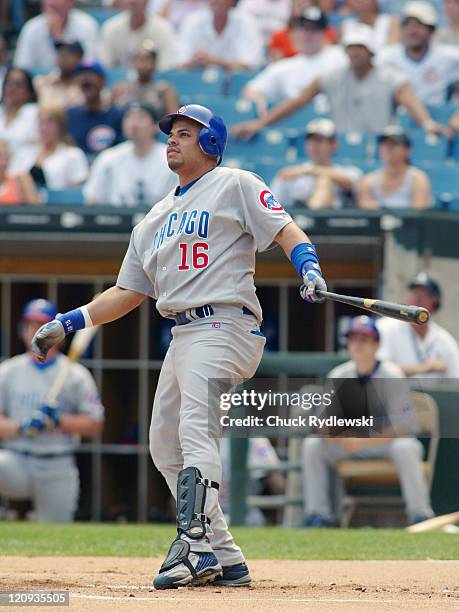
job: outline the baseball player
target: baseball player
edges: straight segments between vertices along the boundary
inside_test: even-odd
[[[309,302],[321,301],[316,291],[326,288],[314,246],[288,215],[260,178],[249,172],[220,166],[226,145],[227,131],[223,120],[206,107],[191,104],[163,117],[158,125],[168,136],[166,155],[169,167],[178,175],[179,186],[151,209],[143,221],[135,227],[115,285],[88,304],[62,315],[40,329],[33,340],[33,349],[42,360],[49,348],[77,329],[118,319],[142,303],[147,295],[156,300],[156,307],[162,316],[174,319],[173,338],[163,363],[154,400],[150,436],[150,448],[153,461],[164,476],[177,502],[177,535],[153,583],[157,590],[212,582],[221,585],[247,585],[252,581],[243,555],[229,531],[218,501],[221,468],[217,440],[209,435],[208,379],[251,379],[259,364],[266,341],[260,329],[262,314],[254,287],[255,253],[280,244],[303,280],[301,296]]]
[[[46,405],[46,398],[54,380],[67,359],[56,346],[49,350],[47,361],[38,362],[30,350],[5,361],[0,366],[0,439],[2,447],[0,451],[0,496],[12,499],[31,499],[34,506],[35,516],[38,521],[57,522],[72,522],[77,505],[79,492],[79,478],[74,456],[75,447],[80,436],[91,437],[99,433],[102,427],[103,411],[95,383],[88,370],[79,364],[72,365],[56,406]],[[54,320],[58,311],[52,303],[44,299],[36,299],[27,303],[23,311],[20,326],[20,334],[26,346],[30,347],[31,341],[36,331],[45,323]]]

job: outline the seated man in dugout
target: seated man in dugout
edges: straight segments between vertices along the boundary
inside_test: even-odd
[[[357,460],[390,459],[394,463],[399,475],[401,491],[405,504],[408,523],[415,524],[433,516],[427,485],[422,469],[423,449],[421,442],[415,437],[416,424],[411,403],[404,393],[405,387],[400,380],[405,377],[400,368],[391,362],[379,361],[376,357],[380,341],[378,330],[373,319],[365,315],[353,318],[347,332],[348,350],[351,359],[332,370],[327,377],[334,379],[357,379],[356,384],[366,385],[365,393],[368,398],[370,379],[375,387],[380,405],[378,412],[385,415],[384,422],[389,423],[379,432],[377,426],[364,437],[320,437],[312,436],[305,439],[303,445],[303,491],[305,516],[304,527],[328,527],[334,524],[330,494],[330,470],[340,461],[347,459]],[[374,379],[391,379],[390,383],[375,383]]]

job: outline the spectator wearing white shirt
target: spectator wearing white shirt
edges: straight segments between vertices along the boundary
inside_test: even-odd
[[[57,68],[51,72],[45,75],[39,75],[34,78],[34,85],[37,92],[38,100],[40,105],[62,105],[67,108],[79,105],[84,103],[84,97],[80,88],[76,82],[76,70],[82,60],[84,54],[82,46],[78,41],[70,42],[64,42],[60,41],[55,43],[57,51]]]
[[[427,174],[410,163],[411,149],[411,140],[400,126],[388,126],[378,137],[382,167],[377,170],[366,175],[361,183],[358,200],[359,207],[367,209],[377,209],[381,208],[392,209],[424,209],[432,206],[432,193],[429,179]]]
[[[17,68],[9,68],[4,78],[0,108],[0,137],[8,143],[12,159],[10,170],[13,174],[20,170],[21,155],[23,148],[36,141],[38,134],[38,125],[36,95],[31,76],[27,71]]]
[[[444,0],[443,5],[447,20],[447,25],[439,28],[435,31],[434,40],[437,43],[459,46],[459,0]]]
[[[271,189],[283,206],[288,209],[297,204],[302,204],[311,209],[336,208],[353,205],[359,182],[362,176],[362,172],[359,168],[352,166],[345,166],[334,163],[332,159],[337,150],[337,136],[334,123],[328,119],[318,119],[310,121],[306,127],[305,150],[308,161],[303,164],[284,168],[275,176],[271,184]]]
[[[346,4],[353,16],[344,20],[341,27],[341,35],[344,36],[356,26],[363,23],[371,27],[373,34],[373,41],[375,49],[379,50],[388,45],[396,44],[400,39],[400,32],[399,21],[397,17],[380,12],[379,7],[379,0],[347,0]]]
[[[238,4],[238,9],[250,15],[256,20],[263,38],[264,44],[267,45],[272,34],[276,31],[282,30],[286,27],[290,17],[291,7],[292,2],[289,0],[240,0]]]
[[[256,69],[263,63],[264,59],[263,41],[256,21],[251,16],[238,9],[232,8],[235,0],[209,0],[209,7],[196,12],[184,20],[179,32],[179,37],[181,46],[179,62],[183,69],[194,68],[204,68],[208,66],[219,66],[229,70],[237,70]]]
[[[282,102],[257,119],[241,123],[233,128],[233,134],[240,138],[250,138],[266,126],[274,123],[307,105],[320,93],[326,94],[330,108],[330,113],[335,123],[338,132],[381,132],[391,121],[396,104],[404,106],[410,115],[425,129],[430,132],[442,132],[444,128],[433,121],[428,111],[418,99],[403,73],[386,66],[378,67],[373,64],[372,30],[367,26],[362,24],[346,35],[344,42],[350,65],[322,72],[306,87],[295,96]]]
[[[75,0],[42,0],[42,13],[26,22],[21,31],[18,40],[14,60],[14,65],[29,70],[35,70],[50,71],[56,67],[56,56],[55,41],[79,41],[82,46],[86,57],[92,57],[96,56],[98,37],[98,26],[96,20],[85,12],[73,8]]]
[[[389,65],[397,68],[405,73],[418,97],[424,104],[437,105],[443,104],[447,100],[449,87],[459,79],[459,49],[449,45],[436,44],[432,39],[438,20],[435,10],[429,3],[416,0],[406,5],[402,21],[402,43],[384,49],[378,54],[377,61],[379,65]]]
[[[86,180],[88,173],[88,164],[84,152],[76,146],[72,146],[70,138],[67,132],[67,116],[64,108],[56,106],[41,106],[39,110],[39,143],[31,146],[24,152],[23,161],[24,169],[30,172],[37,186],[55,190],[78,187]]]
[[[176,35],[167,20],[157,15],[149,16],[146,12],[147,0],[126,0],[125,5],[126,9],[119,14],[112,17],[103,24],[101,31],[101,41],[99,56],[106,68],[120,67],[125,68],[130,68],[135,54],[145,40],[152,40],[156,45],[158,56],[158,70],[167,70],[173,68],[176,64]]]
[[[431,320],[423,325],[409,324],[396,320],[382,317],[377,323],[381,338],[381,342],[378,357],[382,359],[388,359],[398,365],[408,377],[425,378],[459,378],[459,349],[457,341],[447,330]],[[439,284],[430,276],[422,272],[409,281],[403,303],[424,307],[434,314],[441,308],[441,290]]]
[[[176,175],[168,168],[166,154],[166,145],[154,140],[157,129],[157,116],[154,110],[146,104],[134,104],[126,111],[123,122],[123,128],[127,141],[99,154],[91,168],[89,178],[83,190],[86,204],[106,204],[116,206],[136,206],[151,207],[171,191],[177,184]]]
[[[172,26],[177,32],[180,28],[182,23],[187,17],[203,8],[207,7],[208,0],[149,0],[147,8],[147,12],[151,15],[157,14],[167,19]]]
[[[310,7],[299,17],[295,18],[292,35],[295,40],[298,54],[293,57],[282,59],[268,66],[245,86],[242,96],[256,102],[259,116],[265,114],[269,104],[275,104],[294,97],[320,75],[333,67],[346,66],[347,62],[346,55],[340,46],[327,45],[325,33],[327,26],[327,17],[316,7]]]

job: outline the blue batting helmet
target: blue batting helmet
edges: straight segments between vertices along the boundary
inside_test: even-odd
[[[26,303],[23,310],[22,315],[23,320],[43,322],[44,323],[54,320],[59,311],[53,303],[45,299],[35,299]]]
[[[215,114],[208,108],[204,106],[196,104],[189,104],[179,108],[177,112],[168,114],[161,118],[159,122],[159,126],[162,132],[169,135],[173,123],[176,118],[187,117],[195,121],[203,126],[198,136],[199,144],[202,150],[206,155],[218,157],[218,163],[221,162],[226,145],[227,139],[227,130],[222,118]]]

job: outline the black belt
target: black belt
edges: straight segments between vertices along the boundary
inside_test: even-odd
[[[35,453],[12,448],[5,448],[5,450],[9,450],[24,456],[37,458],[42,459],[51,459],[69,456],[74,456],[74,452],[55,453],[45,454]]]
[[[214,315],[214,309],[211,305],[207,304],[202,306],[186,310],[180,313],[176,314],[174,318],[176,325],[185,325],[192,322],[196,320],[210,317]],[[255,315],[250,309],[245,306],[241,307],[243,314],[250,315],[255,317]]]

